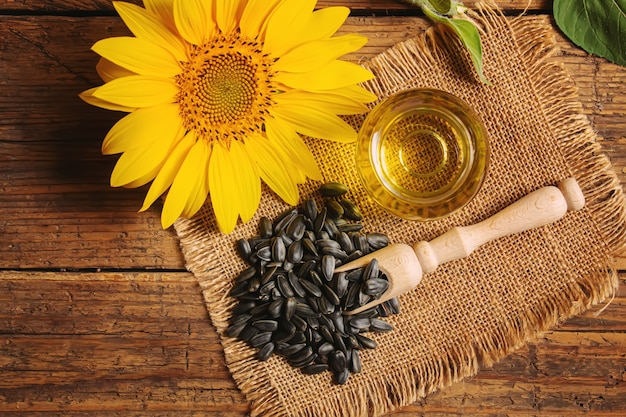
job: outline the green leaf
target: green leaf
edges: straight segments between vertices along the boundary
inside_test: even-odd
[[[626,66],[626,0],[555,0],[553,6],[555,20],[558,26],[571,41],[589,53],[600,56],[620,65]]]
[[[427,0],[428,2],[436,12],[442,15],[447,15],[451,12],[452,6],[451,0]]]
[[[467,20],[459,19],[455,19],[445,16],[439,15],[426,7],[422,9],[426,15],[433,20],[449,26],[458,36],[469,53],[479,77],[482,82],[488,85],[491,84],[483,74],[482,65],[482,46],[478,30],[474,24]]]

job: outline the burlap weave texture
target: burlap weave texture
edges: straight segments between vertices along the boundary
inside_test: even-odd
[[[180,220],[175,224],[188,266],[201,285],[210,317],[222,338],[227,364],[239,387],[250,401],[253,415],[280,416],[378,416],[477,372],[481,364],[489,365],[526,343],[529,339],[610,296],[616,289],[617,277],[610,269],[611,256],[622,246],[626,235],[626,210],[620,184],[596,142],[596,136],[583,114],[570,79],[554,58],[553,30],[547,20],[525,18],[507,19],[488,9],[473,16],[482,27],[485,73],[493,85],[481,85],[462,46],[440,28],[398,45],[366,64],[378,77],[365,86],[382,98],[410,87],[441,88],[470,103],[484,123],[491,143],[491,161],[487,177],[477,197],[461,211],[443,220],[425,223],[405,221],[384,212],[367,197],[354,169],[354,146],[308,140],[326,180],[343,182],[351,188],[350,198],[358,204],[364,214],[365,230],[386,232],[392,241],[409,243],[431,239],[454,226],[476,223],[539,187],[557,184],[561,179],[572,176],[578,180],[588,201],[584,210],[569,213],[558,223],[486,244],[466,259],[450,262],[425,277],[417,289],[401,297],[402,313],[387,320],[394,325],[394,332],[372,336],[380,344],[374,351],[362,351],[363,373],[352,375],[345,386],[332,385],[329,373],[306,377],[277,356],[264,363],[254,359],[255,351],[224,334],[235,301],[227,295],[233,279],[244,266],[236,254],[235,240],[256,234],[260,216],[274,217],[288,207],[265,188],[259,212],[250,223],[238,226],[230,236],[220,235],[208,208],[192,220]],[[316,197],[319,183],[310,182],[301,186],[301,198]],[[358,129],[364,115],[348,120]]]

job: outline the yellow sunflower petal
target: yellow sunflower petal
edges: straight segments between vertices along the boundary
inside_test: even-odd
[[[211,202],[218,226],[221,232],[227,234],[233,230],[237,222],[238,216],[238,209],[233,199],[233,193],[236,192],[235,172],[236,168],[231,159],[228,150],[223,147],[220,143],[216,143],[213,147],[209,167],[209,185]]]
[[[257,164],[260,169],[260,175],[264,182],[286,202],[291,205],[297,205],[299,200],[298,189],[284,163],[277,156],[276,150],[267,139],[259,136],[254,135],[246,139],[246,149]]]
[[[311,72],[294,73],[284,72],[276,73],[275,80],[291,88],[300,89],[308,91],[319,91],[336,89],[364,82],[375,77],[370,71],[359,65],[339,60],[335,60]]]
[[[274,67],[277,71],[298,72],[308,72],[316,69],[346,54],[357,50],[367,43],[367,38],[359,35],[345,35],[343,36],[330,38],[306,43],[295,48],[279,58]]]
[[[279,5],[268,19],[263,48],[263,52],[270,53],[276,57],[281,56],[295,46],[301,44],[304,40],[300,34],[304,35],[303,28],[312,13],[316,0],[285,0]],[[290,36],[284,36],[287,32]]]
[[[298,170],[303,172],[308,177],[315,180],[321,180],[322,176],[317,163],[313,155],[300,136],[289,124],[279,119],[271,118],[267,118],[265,122],[268,140],[273,144],[275,148],[281,150],[287,156],[283,157],[288,161],[293,161]]]
[[[131,76],[116,79],[108,82],[97,90],[94,94],[95,97],[112,103],[130,107],[151,107],[174,102],[178,93],[178,88],[172,78],[156,78],[143,75],[129,75]]]
[[[144,39],[132,37],[114,37],[104,39],[95,43],[92,48],[98,54],[114,63],[138,74],[160,77],[173,77],[181,72],[181,66],[174,56],[166,49],[158,45]]]
[[[182,216],[186,218],[190,218],[197,213],[206,201],[209,193],[208,170],[208,164],[210,160],[211,148],[207,143],[203,141],[205,145],[206,152],[202,160],[203,164],[200,168],[202,172],[199,172],[198,184],[195,188],[195,193],[191,193],[182,212]]]
[[[350,13],[349,7],[339,6],[320,8],[313,13],[308,20],[308,23],[305,29],[310,39],[323,39],[331,36],[336,33],[346,20]]]
[[[358,114],[367,112],[368,108],[365,104],[359,101],[355,100],[351,97],[335,93],[339,90],[333,90],[322,92],[310,92],[299,90],[291,90],[275,96],[274,99],[277,104],[281,106],[289,106],[293,103],[297,104],[305,103],[309,106],[317,108],[329,113],[341,115]]]
[[[236,188],[231,191],[231,198],[238,201],[238,212],[243,222],[249,221],[257,210],[261,196],[261,184],[259,175],[254,164],[245,149],[245,145],[238,141],[232,141],[229,152],[232,163],[236,168],[234,178]]]
[[[363,103],[371,103],[377,100],[378,98],[376,95],[363,87],[358,85],[350,85],[352,86],[343,87],[339,89],[335,90],[328,91],[326,92],[342,96],[355,101]]]
[[[209,150],[205,141],[199,140],[191,147],[174,179],[164,203],[161,219],[163,229],[171,226],[182,213],[188,205],[193,205],[198,195],[204,194],[205,199],[209,190],[206,187],[206,168],[209,157]]]
[[[153,180],[158,173],[161,168],[162,164],[155,165],[153,169],[147,172],[142,176],[133,181],[132,181],[127,184],[123,186],[126,188],[137,188],[142,186]]]
[[[174,146],[167,159],[159,171],[149,189],[146,196],[142,207],[139,211],[146,211],[154,202],[160,196],[171,186],[181,166],[189,151],[196,141],[196,136],[194,132],[190,131]]]
[[[264,39],[268,17],[283,0],[266,0],[264,1],[249,1],[246,6],[242,14],[240,21],[240,29],[242,36],[250,38],[260,37],[260,39]]]
[[[216,12],[216,22],[223,34],[228,34],[235,30],[238,26],[241,15],[246,2],[239,0],[223,0],[215,2]]]
[[[288,122],[295,130],[305,135],[316,138],[322,138],[340,142],[351,142],[355,140],[357,135],[356,131],[347,123],[336,115],[325,112],[317,108],[308,106],[304,104],[292,104],[288,106],[275,106],[272,110],[272,114],[276,117]]]
[[[151,13],[160,18],[164,25],[168,27],[172,32],[177,34],[178,32],[175,26],[173,8],[173,0],[144,0],[143,2],[146,9]]]
[[[264,51],[272,54],[277,57],[282,55],[297,46],[311,41],[325,39],[333,35],[341,26],[344,23],[350,12],[348,8],[343,6],[322,8],[312,13],[308,3],[299,6],[295,0],[291,0],[295,3],[289,6],[300,11],[300,14],[296,14],[292,11],[287,11],[283,14],[272,15],[268,22],[268,29],[266,35],[266,44],[268,35],[271,42],[264,47]],[[281,31],[291,34],[289,36],[280,36]],[[292,13],[291,17],[288,13]]]
[[[101,78],[105,83],[114,79],[137,74],[112,62],[104,58],[101,58],[96,66],[96,70]]]
[[[215,24],[212,15],[213,1],[201,0],[174,0],[174,17],[177,29],[184,38],[190,43],[196,45],[200,45],[213,36],[216,32]]]
[[[170,79],[157,78],[140,75],[134,75],[113,80],[107,83],[96,90],[93,95],[97,98],[116,104],[131,107],[136,107],[138,108],[155,106],[175,102],[175,97],[179,90],[174,81]]]
[[[144,148],[155,142],[160,136],[168,136],[176,139],[182,137],[182,120],[179,113],[179,107],[175,104],[168,104],[166,105],[139,109],[127,115],[116,123],[107,134],[102,145],[102,153],[106,155],[124,152],[131,149],[140,148]]]
[[[135,108],[114,104],[100,99],[92,95],[101,87],[94,87],[83,92],[79,94],[79,97],[87,103],[91,105],[110,110],[118,111],[131,112],[135,110]]]
[[[167,50],[171,52],[178,61],[187,61],[186,49],[185,45],[180,38],[169,30],[162,20],[145,9],[133,4],[124,2],[114,1],[113,4],[116,10],[126,25],[135,36],[145,39],[155,44],[164,46]]]
[[[170,135],[163,132],[156,138],[154,142],[145,147],[129,149],[122,154],[118,160],[112,172],[110,182],[112,187],[127,186],[146,176],[157,167],[162,165],[165,161],[172,146],[181,137],[176,134],[171,134],[173,131],[170,127]]]

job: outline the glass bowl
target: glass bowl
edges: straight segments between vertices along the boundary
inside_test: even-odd
[[[484,127],[475,112],[462,100],[446,92],[434,89],[408,89],[387,98],[375,106],[366,118],[359,132],[357,141],[356,160],[357,170],[368,194],[381,206],[390,212],[409,220],[431,220],[443,218],[464,207],[478,192],[484,180],[489,161],[489,146]]]

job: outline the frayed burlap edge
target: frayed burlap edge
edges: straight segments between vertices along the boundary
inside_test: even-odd
[[[608,254],[621,250],[626,237],[626,205],[620,184],[607,158],[603,156],[595,134],[576,99],[577,95],[571,82],[562,82],[569,77],[560,65],[549,60],[558,52],[553,40],[551,26],[546,22],[541,24],[522,17],[511,20],[502,19],[493,9],[485,7],[472,15],[487,31],[506,28],[515,33],[529,76],[541,81],[534,83],[537,100],[543,106],[538,109],[559,138],[564,161],[571,175],[576,177],[587,198],[586,207],[594,216],[594,224],[603,238]],[[469,346],[459,346],[446,357],[437,359],[415,368],[393,370],[382,385],[362,384],[345,396],[324,395],[311,409],[298,410],[299,415],[320,417],[337,415],[337,410],[342,410],[345,415],[379,415],[400,406],[409,404],[430,393],[476,373],[481,365],[489,366],[545,331],[574,315],[581,313],[615,293],[618,284],[617,275],[607,264],[598,266],[598,271],[576,287],[547,299],[541,308],[530,310],[527,315],[501,327],[499,333],[476,339],[476,344]],[[228,283],[220,279],[220,264],[211,250],[210,237],[206,230],[216,230],[211,213],[206,209],[200,216],[190,220],[181,219],[175,223],[189,271],[194,273],[200,283],[211,319],[221,336],[225,332],[230,317],[227,311],[215,311],[211,304],[216,302],[214,294],[227,294]],[[367,84],[368,88],[378,94],[388,95],[406,87],[404,80],[411,78],[412,61],[433,59],[440,47],[454,39],[446,39],[443,43],[435,38],[448,36],[446,32],[430,30],[423,36],[398,45],[367,64],[377,73],[377,79]],[[251,356],[228,364],[239,387],[251,402],[253,415],[280,416],[289,415],[289,410],[276,390],[270,375],[256,375],[250,365],[256,360]],[[240,355],[240,342],[224,337],[222,341],[227,357],[235,350]]]

